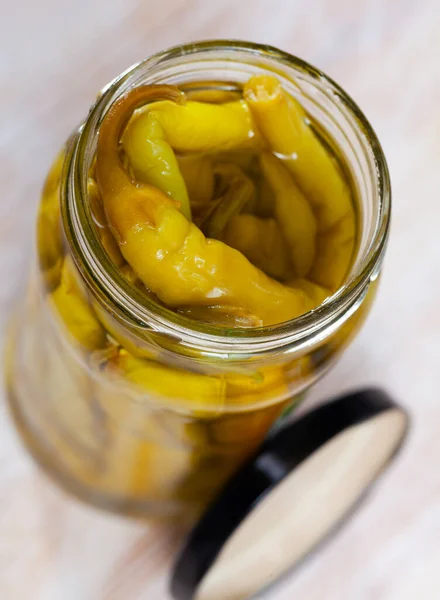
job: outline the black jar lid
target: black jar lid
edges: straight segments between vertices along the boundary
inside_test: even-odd
[[[254,457],[232,478],[189,535],[173,570],[171,590],[175,600],[224,600],[250,598],[297,564],[351,512],[365,492],[383,471],[402,444],[408,428],[408,415],[381,389],[367,389],[347,395],[315,409],[269,438]]]

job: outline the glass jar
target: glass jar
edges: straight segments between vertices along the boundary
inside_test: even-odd
[[[357,333],[373,301],[388,233],[391,192],[385,160],[376,136],[360,110],[342,89],[309,64],[273,48],[240,42],[214,41],[181,46],[158,54],[128,69],[103,90],[83,125],[72,136],[50,172],[43,191],[37,226],[38,250],[27,289],[21,300],[12,326],[7,355],[7,384],[14,420],[32,455],[55,480],[79,497],[98,506],[126,514],[151,517],[195,517],[282,418],[296,406],[304,393],[335,361]],[[148,298],[116,268],[100,239],[88,200],[87,176],[94,157],[100,123],[113,102],[133,86],[160,82],[188,86],[198,81],[217,89],[233,90],[253,74],[275,73],[290,94],[298,99],[319,127],[319,134],[336,150],[351,183],[359,225],[356,254],[344,285],[318,308],[290,322],[265,328],[230,329],[198,323],[168,310]]]

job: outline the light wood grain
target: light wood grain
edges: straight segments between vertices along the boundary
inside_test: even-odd
[[[438,0],[312,0],[213,0],[74,0],[24,0],[16,2],[1,0],[0,111],[0,326],[3,331],[29,251],[39,186],[50,162],[72,128],[83,118],[98,89],[124,68],[155,51],[177,43],[204,38],[229,37],[271,43],[300,56],[323,69],[347,89],[368,115],[382,142],[389,161],[394,193],[393,228],[379,298],[367,325],[346,356],[312,393],[312,402],[353,387],[371,383],[383,385],[414,414],[412,437],[402,456],[340,535],[266,597],[276,600],[403,600],[440,598],[440,526],[440,415],[438,349],[440,337],[440,192],[440,68],[440,5]],[[171,533],[102,514],[79,504],[59,492],[39,472],[20,445],[2,401],[0,408],[0,597],[5,600],[166,600],[166,574],[177,542]]]

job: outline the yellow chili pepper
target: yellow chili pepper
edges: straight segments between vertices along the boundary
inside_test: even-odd
[[[143,294],[156,303],[161,304],[159,298],[148,288],[144,284],[129,264],[125,263],[119,270],[129,282],[143,292]]]
[[[186,185],[190,201],[192,212],[195,218],[201,216],[210,202],[213,198],[214,188],[214,175],[211,158],[207,156],[191,155],[179,155],[177,158],[180,169]]]
[[[152,112],[148,112],[143,115],[132,119],[125,131],[122,140],[124,149],[136,178],[140,181],[153,185],[180,203],[181,211],[187,218],[191,218],[191,210],[187,191],[184,179],[180,171],[176,157],[168,142],[163,128]]]
[[[60,219],[59,185],[62,166],[64,158],[64,151],[58,155],[50,170],[43,188],[42,196],[38,211],[37,224],[37,246],[40,265],[43,272],[45,282],[48,288],[52,289],[58,285],[60,279],[64,253]]]
[[[93,302],[93,308],[100,322],[106,330],[111,345],[102,351],[93,352],[90,358],[90,362],[96,365],[102,365],[115,357],[117,353],[121,348],[127,350],[128,353],[138,358],[157,359],[159,355],[158,349],[147,339],[140,338],[136,333],[127,329],[126,325],[119,322],[97,302]]]
[[[302,278],[310,271],[315,255],[316,221],[308,201],[293,180],[291,176],[279,159],[268,153],[262,153],[260,161],[262,172],[272,187],[275,195],[275,203],[274,212],[280,227],[289,246],[291,261],[297,275]]]
[[[275,197],[274,191],[273,189],[265,177],[264,178],[260,172],[256,182],[256,186],[258,191],[254,213],[259,217],[266,218],[274,217]]]
[[[262,394],[266,394],[269,399],[276,388],[279,394],[287,394],[288,390],[284,370],[282,366],[276,365],[263,367],[249,374],[233,373],[226,374],[227,390],[227,397],[235,402],[241,403],[242,398],[252,396],[255,398],[260,398]]]
[[[249,178],[254,184],[255,189],[250,198],[243,208],[243,212],[254,213],[257,207],[257,202],[261,181],[259,165],[259,152],[255,150],[261,150],[261,148],[256,149],[220,152],[216,152],[210,156],[213,163],[216,177],[215,182],[217,188],[227,184],[227,181],[233,174],[232,170],[229,175],[228,172],[223,173],[215,167],[218,165],[221,169],[225,165],[229,165],[229,169],[233,168],[235,171],[239,170],[243,176]]]
[[[109,364],[109,369],[121,374],[124,378],[140,387],[149,394],[163,397],[169,400],[176,400],[188,408],[193,404],[202,403],[220,411],[224,403],[225,387],[225,382],[222,378],[199,374],[166,366],[154,361],[136,358],[132,356],[122,349],[118,354]]]
[[[257,148],[241,150],[231,150],[227,151],[213,152],[210,156],[214,163],[218,164],[223,163],[231,163],[242,170],[247,175],[255,175],[257,171],[259,151],[262,149],[258,146]]]
[[[131,266],[126,263],[121,267],[120,266],[120,271],[130,283],[138,287],[143,287],[141,288],[145,289],[145,287],[131,267]]]
[[[134,89],[112,106],[102,123],[98,141],[96,170],[100,190],[109,225],[119,244],[122,254],[143,282],[164,302],[171,307],[215,304],[220,305],[239,306],[261,319],[265,326],[289,320],[307,311],[311,306],[311,301],[303,291],[290,289],[271,279],[253,265],[239,252],[216,240],[207,240],[200,230],[180,213],[173,201],[154,187],[131,180],[121,165],[118,153],[119,137],[133,110],[141,104],[159,97],[164,97],[170,100],[181,100],[181,92],[170,86],[142,86]]]
[[[278,405],[266,408],[262,410],[255,410],[240,414],[232,415],[227,415],[216,420],[209,424],[210,438],[219,444],[224,445],[228,447],[243,448],[244,451],[242,461],[246,456],[255,452],[256,445],[262,442],[271,426],[282,411],[283,406]]]
[[[287,285],[291,285],[295,289],[302,289],[309,297],[313,298],[315,306],[319,306],[325,299],[331,295],[332,291],[307,279],[299,279],[297,278],[290,281]]]
[[[94,454],[98,455],[105,441],[105,435],[99,407],[94,397],[91,377],[88,371],[80,361],[71,352],[67,352],[64,345],[60,339],[53,336],[43,349],[45,354],[41,371],[41,375],[46,386],[45,403],[47,410],[48,426],[45,433],[50,439],[49,429],[61,430],[63,440],[61,444],[65,443],[70,444],[73,449],[80,453],[93,463]],[[63,449],[57,445],[57,450],[63,455]]]
[[[61,275],[61,281],[57,289],[49,296],[56,313],[60,316],[68,331],[76,341],[88,350],[92,350],[103,347],[106,342],[106,333],[89,304],[86,296],[82,289],[75,272],[75,267],[71,259],[67,255],[63,264]]]
[[[255,187],[251,179],[244,174],[238,166],[228,163],[221,163],[214,166],[214,174],[221,179],[219,187],[220,191],[220,197],[212,204],[213,208],[203,222],[201,228],[207,237],[219,239],[228,222],[235,214],[239,214],[245,205],[255,197]]]
[[[289,250],[278,223],[275,219],[264,219],[251,214],[240,214],[232,217],[223,232],[221,239],[228,245],[242,252],[250,261],[269,275],[280,280],[286,280],[293,274],[289,256]]]
[[[91,178],[88,179],[88,197],[91,208],[92,216],[96,226],[100,240],[106,251],[116,266],[120,268],[126,264],[125,260],[120,251],[116,241],[109,229],[102,204],[102,202],[96,182]]]
[[[318,284],[328,288],[334,292],[338,289],[343,282],[352,261],[355,247],[355,240],[356,228],[354,212],[350,211],[342,220],[338,222],[329,230],[319,235],[317,241],[317,253],[315,262],[308,276],[310,279]]]
[[[105,453],[105,462],[99,473],[95,475],[93,484],[97,489],[118,494],[130,494],[145,501],[152,496],[157,500],[168,496],[189,472],[193,464],[193,452],[176,444],[161,428],[154,413],[148,403],[142,404],[142,397],[135,399],[124,384],[110,378],[106,382],[101,379],[96,382],[94,394],[100,404],[109,438]]]
[[[283,161],[294,176],[296,181],[314,208],[317,218],[318,231],[326,231],[352,211],[352,201],[349,189],[336,162],[327,151],[316,136],[307,119],[305,111],[300,104],[286,93],[277,79],[271,76],[254,76],[244,85],[244,97],[248,103],[257,125],[272,151],[284,157]]]
[[[178,152],[207,152],[238,149],[245,149],[258,147],[261,143],[260,137],[255,130],[253,119],[248,106],[244,100],[238,100],[221,104],[212,104],[190,100],[183,104],[162,100],[146,107],[139,113],[140,127],[151,112],[162,127],[168,142],[173,149]]]

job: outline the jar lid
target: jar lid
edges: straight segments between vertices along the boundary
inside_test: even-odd
[[[381,389],[366,389],[340,398],[317,408],[270,437],[251,460],[231,479],[189,535],[173,570],[171,590],[176,600],[222,600],[230,598],[249,598],[278,579],[285,571],[296,565],[346,517],[373,482],[378,478],[402,444],[408,428],[408,415]]]

